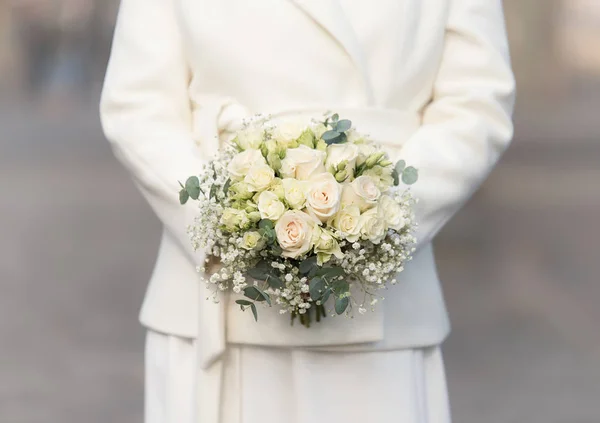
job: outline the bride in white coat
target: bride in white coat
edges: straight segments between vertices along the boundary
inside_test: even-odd
[[[444,370],[439,347],[450,330],[431,247],[433,237],[479,186],[511,140],[514,82],[509,62],[501,0],[122,0],[101,106],[102,124],[118,158],[130,170],[135,182],[164,225],[162,243],[140,317],[148,332],[146,350],[146,423],[353,423],[446,423],[450,421]],[[419,223],[417,253],[377,311],[354,319],[331,318],[308,330],[297,324],[294,328],[270,309],[262,311],[258,324],[226,300],[216,305],[207,300],[194,266],[204,259],[192,251],[185,231],[196,210],[178,205],[178,181],[196,173],[243,118],[259,112],[285,118],[318,116],[332,109],[387,148],[394,159],[401,157],[420,170],[420,180],[412,192],[421,199],[416,213]]]

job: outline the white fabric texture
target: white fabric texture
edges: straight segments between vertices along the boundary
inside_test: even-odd
[[[302,350],[241,346],[229,346],[223,361],[224,375],[219,417],[214,422],[222,423],[451,423],[443,362],[439,347],[381,352],[351,353],[319,352]],[[210,389],[209,384],[198,388],[196,381],[197,363],[195,359],[195,340],[148,331],[146,343],[146,398],[145,423],[203,423],[198,391]]]

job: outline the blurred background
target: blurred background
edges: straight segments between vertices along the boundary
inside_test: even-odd
[[[0,417],[0,423],[142,422],[144,332],[137,322],[137,313],[157,250],[159,224],[109,150],[99,127],[97,104],[117,7],[116,0],[0,0]],[[435,248],[455,331],[444,346],[454,420],[461,423],[595,423],[600,421],[600,259],[599,250],[600,228],[600,0],[504,0],[519,92],[515,142],[481,191],[439,236]]]

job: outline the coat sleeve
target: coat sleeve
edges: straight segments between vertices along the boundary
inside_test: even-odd
[[[512,118],[515,84],[510,62],[501,0],[451,0],[451,6],[445,36],[445,46],[433,90],[433,99],[424,110],[422,126],[403,146],[401,156],[408,164],[418,168],[420,180],[412,187],[414,196],[420,199],[415,211],[419,227],[416,234],[418,240],[417,249],[430,242],[447,221],[458,211],[482,183],[510,142],[513,131]]]
[[[192,222],[195,208],[190,204],[181,207],[178,200],[179,180],[184,181],[190,176],[199,173],[203,164],[203,158],[193,139],[191,125],[191,112],[188,90],[190,77],[175,12],[173,0],[122,0],[117,21],[109,64],[101,98],[100,111],[102,126],[116,156],[133,177],[134,181],[164,226],[166,231],[181,247],[193,262],[194,254],[186,232],[188,224]]]

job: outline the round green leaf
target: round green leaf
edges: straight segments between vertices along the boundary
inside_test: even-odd
[[[301,273],[306,274],[310,272],[312,268],[317,266],[317,258],[318,257],[314,256],[301,261],[299,265],[299,269]]]
[[[252,300],[261,302],[266,301],[266,298],[264,293],[256,287],[252,286],[244,288],[244,295]]]
[[[188,192],[184,189],[182,189],[179,193],[179,200],[181,205],[185,205],[189,198],[189,196]]]
[[[337,298],[335,302],[335,310],[338,315],[340,315],[344,313],[347,308],[349,304],[349,300],[348,296],[343,298]]]
[[[402,181],[407,185],[411,185],[417,182],[418,178],[418,170],[412,166],[408,166],[402,173]]]
[[[200,194],[200,185],[198,177],[194,176],[187,178],[187,180],[185,186],[185,188],[188,194],[192,199],[197,200]]]
[[[274,222],[268,219],[263,219],[261,220],[260,220],[258,225],[260,229],[274,229]]]
[[[349,284],[347,281],[343,280],[337,280],[332,284],[332,288],[335,294],[339,296],[340,295],[347,293],[349,290]]]
[[[310,280],[309,287],[309,291],[312,299],[316,301],[317,300],[321,297],[323,293],[326,288],[325,282],[319,277],[314,277],[314,278]]]
[[[325,304],[328,300],[332,292],[330,288],[327,288],[323,293],[321,300],[322,304]]]
[[[406,167],[406,162],[403,160],[399,160],[395,166],[396,171],[400,174],[403,172]]]
[[[285,286],[284,285],[283,281],[278,277],[273,275],[268,275],[266,279],[266,281],[271,288],[274,289],[281,289]]]
[[[400,181],[399,174],[397,170],[395,169],[392,170],[392,174],[394,185],[394,186],[398,186]]]
[[[333,130],[329,130],[322,134],[321,138],[325,141],[330,141],[340,136],[340,133],[337,131]]]
[[[337,124],[336,129],[338,132],[344,132],[350,129],[351,127],[351,121],[346,119],[342,119],[344,120],[340,120]]]

